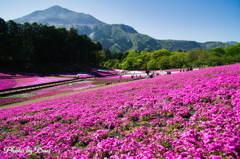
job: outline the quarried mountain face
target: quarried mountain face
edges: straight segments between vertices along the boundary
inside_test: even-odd
[[[141,51],[143,50],[147,51],[151,50],[152,51],[162,49],[167,49],[171,51],[185,50],[187,51],[202,48],[208,50],[212,48],[219,47],[225,47],[231,45],[231,43],[213,42],[200,43],[195,41],[177,40],[158,40],[146,35],[138,33],[135,29],[129,26],[122,24],[107,24],[99,20],[88,14],[80,13],[75,12],[58,6],[54,6],[44,10],[40,11],[36,11],[32,13],[21,18],[13,20],[18,23],[23,23],[27,22],[32,23],[34,22],[41,23],[48,25],[48,26],[53,25],[57,27],[65,27],[67,30],[73,27],[77,30],[79,34],[85,34],[91,38],[94,41],[100,42],[104,48],[109,48],[112,53],[117,52],[124,52],[128,50],[137,50]]]

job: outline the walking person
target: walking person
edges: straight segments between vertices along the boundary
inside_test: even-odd
[[[149,74],[150,70],[148,69],[146,70],[147,78],[149,78]]]
[[[119,76],[120,82],[122,79],[122,74],[120,74]]]

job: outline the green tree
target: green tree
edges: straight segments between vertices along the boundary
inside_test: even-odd
[[[110,68],[114,68],[112,67],[115,66],[116,63],[119,63],[119,60],[115,59],[109,59],[106,63],[105,61],[104,67]]]
[[[193,67],[199,67],[205,64],[203,63],[205,62],[199,61],[194,61],[193,63]]]
[[[171,54],[171,52],[170,51],[165,49],[163,49],[155,51],[158,52],[159,55],[162,56],[170,56]]]
[[[212,56],[216,56],[220,57],[224,55],[225,54],[225,50],[223,48],[219,47],[215,48],[209,50],[209,54]]]
[[[163,69],[168,69],[170,67],[169,62],[169,56],[163,56],[159,62],[159,67]]]
[[[197,60],[200,53],[198,50],[190,50],[189,52],[188,50],[189,57],[191,62],[192,62]]]
[[[8,56],[10,61],[8,62],[12,63],[17,62],[17,58],[20,53],[20,48],[22,44],[21,43],[20,37],[21,33],[20,32],[21,30],[19,25],[15,22],[11,20],[10,19],[7,23],[8,31],[8,36],[7,34],[8,40],[7,46],[8,46],[6,51],[8,52]]]
[[[137,70],[141,69],[142,63],[143,65],[143,60],[139,58],[140,59],[135,59],[133,62],[133,69],[137,69]]]
[[[160,55],[159,53],[155,51],[155,52],[152,53],[152,57],[153,59],[157,59]]]
[[[206,59],[205,63],[210,66],[215,65],[219,65],[217,66],[222,65],[225,63],[224,59],[220,58],[222,57],[215,56],[212,56],[208,57],[208,59]]]
[[[169,60],[170,64],[173,68],[181,68],[184,64],[187,65],[187,64],[190,60],[189,54],[182,52],[175,52],[174,54],[170,56]]]
[[[156,65],[157,63],[156,59],[154,59],[150,60],[147,64],[147,67],[151,70],[155,70],[156,69]]]
[[[240,45],[238,42],[238,44],[226,47],[224,50],[225,50],[227,56],[230,56],[228,55],[233,56],[234,56],[238,54],[240,54]]]
[[[0,45],[0,62],[3,63],[7,63],[9,60],[9,54],[8,56],[7,52],[8,54],[7,49],[9,43],[7,35],[8,36],[7,30],[8,32],[8,27],[6,21],[5,23],[4,19],[0,18],[0,42],[1,40]]]
[[[134,59],[134,57],[128,57],[124,63],[122,64],[122,68],[125,70],[132,70],[133,69],[132,64],[134,63],[132,63]]]
[[[240,54],[238,54],[234,56],[234,61],[232,62],[240,62]]]
[[[203,49],[199,49],[200,53],[198,57],[198,60],[204,62],[209,56],[209,52]]]
[[[226,56],[222,57],[224,63],[222,64],[233,64],[233,63],[238,61],[235,59],[238,59],[233,57],[233,56]]]
[[[106,57],[106,60],[108,60],[112,58],[111,55],[112,57],[110,49],[106,48],[108,49],[104,49],[104,53]]]
[[[29,62],[34,63],[46,63],[63,62],[76,63],[86,65],[90,65],[94,63],[98,63],[98,52],[103,48],[99,42],[96,43],[91,41],[91,39],[85,35],[78,35],[76,29],[72,28],[68,31],[64,28],[56,28],[53,26],[48,26],[41,24],[35,22],[31,24],[27,23],[21,24],[16,23],[10,20],[6,23],[3,19],[0,19],[0,36],[1,40],[0,47],[0,58],[1,64],[5,63],[12,64],[24,64]],[[82,59],[82,61],[79,60]]]

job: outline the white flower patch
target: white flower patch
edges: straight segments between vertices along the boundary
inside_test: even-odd
[[[30,93],[19,93],[21,94],[16,94],[3,97],[4,98],[27,98],[36,96],[36,94]]]

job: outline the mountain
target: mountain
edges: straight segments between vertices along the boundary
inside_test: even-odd
[[[62,25],[60,24],[67,25],[93,25],[95,24],[100,25],[104,25],[105,23],[99,20],[88,14],[74,12],[67,9],[63,8],[59,6],[54,6],[42,11],[36,11],[28,15],[21,17],[23,18],[14,19],[15,22],[20,23],[28,22],[33,23],[31,22],[43,23],[47,25]]]
[[[200,43],[195,41],[177,40],[158,40],[151,37],[150,36],[138,33],[135,29],[129,26],[122,24],[116,24],[108,25],[110,24],[106,24],[104,25],[82,26],[74,25],[74,26],[77,30],[79,34],[85,34],[90,37],[93,41],[98,41],[102,44],[103,48],[108,48],[110,49],[112,53],[117,52],[124,52],[127,50],[146,50],[144,51],[153,50],[166,49],[172,51],[179,51],[180,49],[188,51],[203,48],[207,50],[210,50],[211,48],[220,47],[226,47],[232,45],[228,43],[218,42],[210,42]]]
[[[233,45],[235,45],[239,42],[233,41],[229,41],[224,43],[228,43]]]
[[[157,40],[146,35],[141,34],[139,33],[133,28],[129,26],[122,24],[116,24],[108,25],[110,24],[106,24],[101,26],[97,25],[89,26],[75,26],[79,34],[85,34],[89,36],[93,41],[98,41],[102,44],[103,48],[108,48],[110,49],[112,53],[117,52],[123,52],[127,50],[157,50],[162,48],[160,44]]]
[[[202,43],[194,41],[178,40],[159,40],[162,45],[165,49],[167,49],[171,51],[177,51],[181,49],[182,50],[186,50],[186,51],[199,49],[202,48],[206,50],[209,50],[213,48],[220,47],[224,47],[222,48],[232,45],[228,43],[219,42],[215,41]]]
[[[53,25],[57,27],[64,27],[69,29],[73,26],[77,30],[79,34],[85,34],[90,37],[94,41],[98,41],[102,44],[103,48],[109,48],[112,53],[117,52],[124,52],[128,50],[147,50],[145,51],[152,50],[167,49],[171,51],[177,51],[181,49],[187,51],[202,48],[208,50],[212,48],[219,47],[225,47],[230,45],[233,43],[212,42],[200,43],[195,41],[177,40],[158,40],[146,35],[139,33],[133,28],[129,26],[122,24],[107,24],[97,19],[90,15],[82,13],[78,13],[59,6],[54,6],[44,10],[40,11],[36,11],[30,14],[14,20],[12,20],[18,23],[30,22],[30,23],[34,22],[41,23],[48,25]]]

